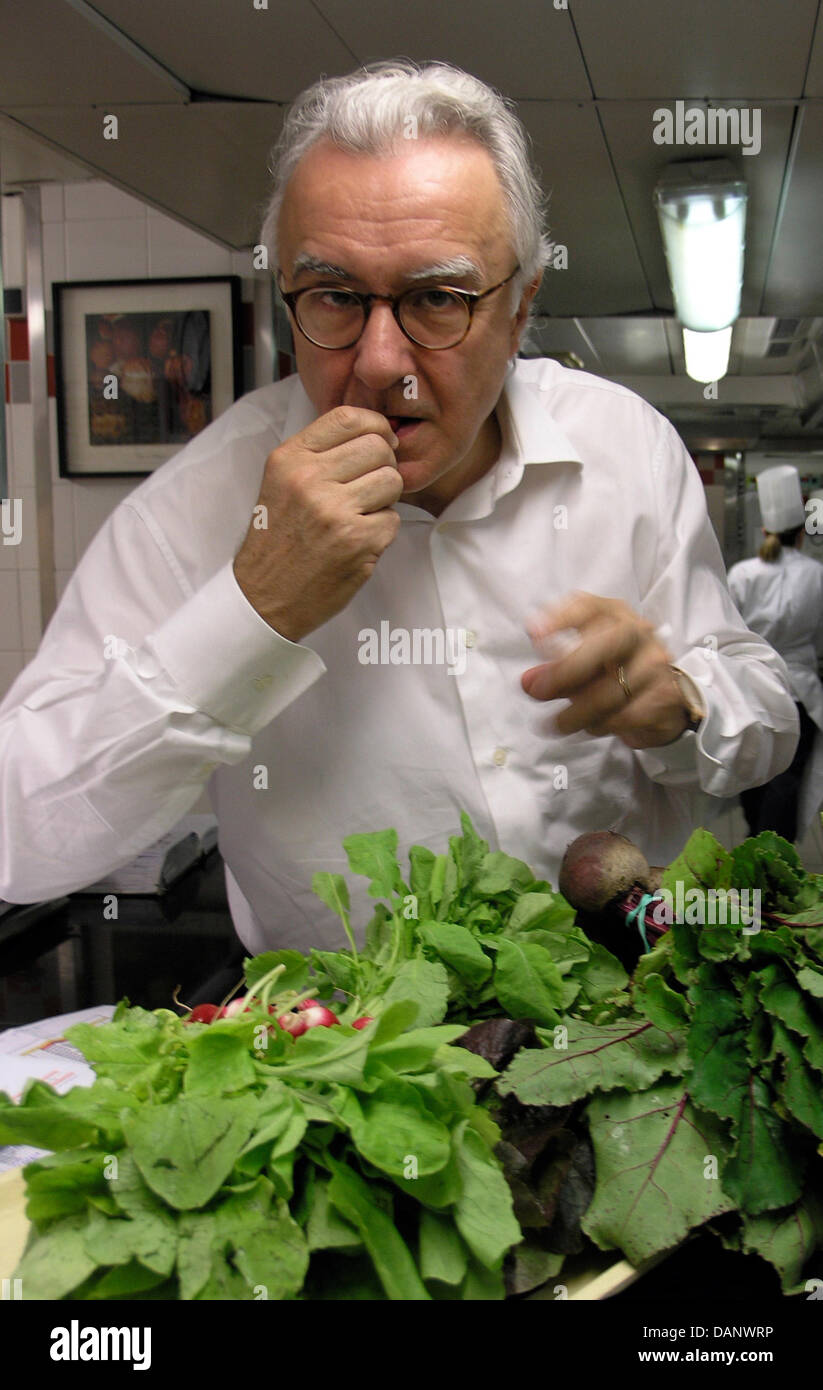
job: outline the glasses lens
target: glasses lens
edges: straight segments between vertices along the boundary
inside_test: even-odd
[[[356,340],[362,329],[364,321],[363,308],[356,296],[345,290],[319,287],[302,293],[296,303],[296,316],[299,325],[306,335],[319,345],[331,348],[346,346]]]
[[[431,347],[447,347],[458,343],[466,333],[470,319],[470,312],[464,300],[448,290],[437,288],[410,291],[400,300],[399,309],[400,318],[404,328],[420,345]]]

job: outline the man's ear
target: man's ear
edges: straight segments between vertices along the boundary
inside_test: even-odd
[[[540,286],[542,279],[542,270],[529,284],[524,287],[516,313],[512,322],[510,350],[510,356],[516,356],[520,345],[520,341],[527,321],[529,308]]]

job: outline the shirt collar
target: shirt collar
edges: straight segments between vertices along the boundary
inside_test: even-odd
[[[524,380],[515,363],[507,373],[496,410],[502,438],[499,458],[486,474],[452,501],[439,518],[415,504],[399,502],[394,506],[402,520],[434,522],[478,519],[491,514],[498,500],[516,487],[521,480],[525,465],[544,463],[572,463],[582,466],[583,459],[548,410],[540,387],[535,383]],[[318,417],[298,375],[288,402],[283,439],[290,438]]]

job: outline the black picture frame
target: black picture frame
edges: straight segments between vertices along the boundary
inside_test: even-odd
[[[242,395],[241,283],[239,275],[129,280],[54,282],[52,292],[59,477],[68,478],[148,476]]]

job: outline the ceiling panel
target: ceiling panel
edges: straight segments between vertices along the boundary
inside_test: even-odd
[[[737,146],[663,146],[653,143],[653,104],[628,102],[607,106],[600,112],[641,255],[651,285],[656,309],[674,310],[658,224],[652,200],[654,186],[664,166],[669,162],[722,156],[728,158],[748,184],[749,198],[744,284],[740,314],[759,314],[763,285],[791,131],[793,108],[780,106],[764,109],[761,130],[761,149],[758,155],[744,156]],[[728,107],[734,104],[730,99],[723,99]]]
[[[173,0],[173,23],[169,23],[169,5],[143,0],[94,0],[94,7],[181,78],[191,88],[214,95],[233,96],[265,101],[289,101],[321,74],[340,75],[357,66],[356,57],[308,0],[268,0],[268,9],[255,9],[251,0]]]
[[[737,98],[800,97],[819,0],[687,0],[574,0],[572,13],[596,97],[647,98],[681,96],[702,96],[720,91]]]
[[[553,319],[539,320],[533,329],[530,347],[532,355],[574,352],[580,359],[585,370],[609,377],[631,373],[659,376],[671,373],[672,360],[667,333],[668,319],[637,316],[628,317]]]
[[[568,269],[548,269],[538,298],[541,311],[557,316],[621,313],[651,309],[652,305],[594,107],[570,102],[519,102],[518,112],[531,135],[545,193],[549,195],[549,224],[551,239],[568,247]]]
[[[806,106],[778,240],[770,270],[763,303],[763,313],[778,315],[817,315],[823,313],[823,256],[821,252],[821,218],[823,214],[823,106],[814,103]]]
[[[0,0],[0,100],[4,109],[17,106],[56,106],[110,103],[117,111],[122,105],[135,102],[182,102],[185,96],[172,81],[131,54],[61,0],[25,0],[24,8],[18,0]]]
[[[805,94],[812,97],[823,97],[823,12],[820,13],[812,46],[808,72],[806,81]]]
[[[53,150],[39,138],[30,135],[13,122],[0,116],[0,179],[4,190],[35,182],[70,182],[81,181],[90,177],[89,170],[74,160]]]
[[[550,0],[510,0],[503,6],[496,0],[407,0],[401,4],[390,4],[383,0],[317,0],[317,7],[362,62],[400,56],[456,63],[515,98],[561,99],[592,95],[568,10],[556,10]]]
[[[668,374],[672,368],[665,319],[639,316],[632,318],[587,318],[580,324],[597,353],[600,365],[597,369],[607,376],[636,371],[652,374]]]
[[[99,138],[99,112],[73,108],[43,108],[15,111],[16,120],[89,163],[100,174],[207,234],[237,248],[257,242],[261,205],[267,193],[268,176],[266,172],[270,148],[278,133],[282,119],[282,108],[264,103],[209,103],[181,107],[147,106],[133,109],[121,124],[119,141],[106,142]]]

